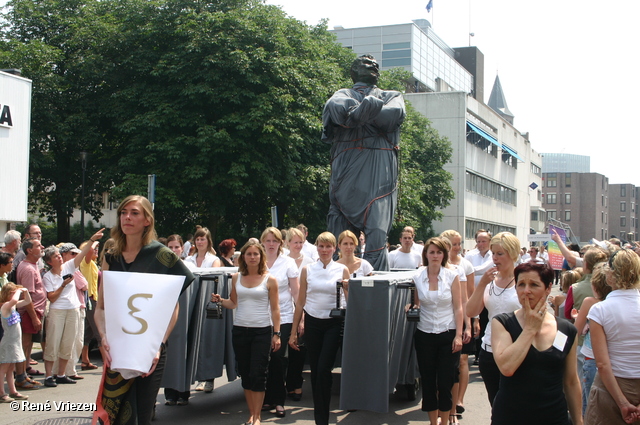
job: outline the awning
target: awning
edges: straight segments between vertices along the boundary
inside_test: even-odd
[[[477,126],[468,121],[467,120],[467,124],[471,129],[471,130],[486,140],[495,145],[499,147],[503,147],[498,143],[497,139],[490,135],[488,133],[481,129]]]
[[[506,151],[511,155],[519,160],[519,161],[524,162],[525,162],[517,153],[516,151],[506,145],[502,144],[502,149]]]

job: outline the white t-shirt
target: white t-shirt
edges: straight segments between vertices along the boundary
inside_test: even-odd
[[[272,325],[269,297],[269,293],[267,285],[269,275],[266,275],[261,283],[255,287],[251,288],[246,287],[241,283],[242,277],[241,273],[238,273],[235,287],[237,298],[237,306],[236,313],[234,317],[234,325],[239,326],[253,328],[260,328]]]
[[[214,255],[207,251],[200,267],[201,268],[211,268],[216,260],[218,260],[218,257]],[[185,259],[185,263],[189,263],[197,269],[197,253],[190,256]]]
[[[411,251],[417,253],[421,258],[424,249],[424,245],[423,245],[413,242],[411,249]]]
[[[441,267],[438,276],[438,289],[434,291],[429,291],[428,268],[425,267],[422,271],[416,274],[413,279],[415,283],[418,297],[420,301],[420,320],[418,323],[418,328],[421,332],[438,334],[456,328],[452,293],[451,289],[453,283],[458,273],[454,270]]]
[[[293,323],[294,307],[294,302],[289,285],[289,278],[297,278],[299,274],[298,268],[294,260],[290,257],[282,255],[279,255],[272,266],[269,270],[270,275],[276,278],[278,284],[279,304],[280,310],[281,324]]]
[[[301,252],[306,256],[310,257],[314,261],[318,259],[318,255],[316,246],[312,244],[305,240]]]
[[[483,257],[478,250],[475,249],[467,253],[465,257],[474,267],[474,274],[476,278],[476,287],[481,276],[488,270],[493,266],[492,251],[488,250]]]
[[[60,276],[49,271],[43,276],[43,285],[47,293],[55,291],[62,286],[64,280],[63,277],[68,274],[74,274],[77,269],[74,260],[69,260],[62,265],[61,273]],[[75,282],[73,281],[66,285],[62,292],[56,301],[50,304],[50,309],[57,309],[66,310],[79,308],[81,305],[78,299]]]
[[[416,269],[422,264],[421,255],[414,251],[407,253],[401,252],[399,248],[389,253],[388,258],[389,266],[390,268],[405,269]]]
[[[620,378],[637,379],[640,375],[640,327],[640,291],[636,289],[619,289],[611,292],[606,299],[593,305],[588,313],[587,318],[601,325],[605,333],[612,371],[615,376]]]
[[[317,319],[330,319],[330,310],[336,307],[336,282],[343,280],[343,272],[347,267],[332,260],[325,268],[321,260],[307,266],[307,288],[306,301],[304,309],[306,313]]]
[[[503,313],[509,313],[513,312],[521,307],[516,290],[515,284],[510,283],[511,286],[507,288],[496,287],[493,281],[485,287],[484,298],[484,304],[488,312],[489,322],[486,327],[484,336],[482,339],[482,348],[492,353],[491,344],[491,337],[492,319],[497,315]]]

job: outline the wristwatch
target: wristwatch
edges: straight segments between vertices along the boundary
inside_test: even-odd
[[[281,331],[274,331],[273,334],[273,336],[276,336],[281,337]]]

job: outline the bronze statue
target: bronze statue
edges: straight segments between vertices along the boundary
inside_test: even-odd
[[[397,203],[399,130],[405,116],[404,101],[401,92],[381,90],[376,86],[379,76],[379,68],[375,58],[369,55],[362,55],[354,61],[351,68],[351,75],[354,85],[351,89],[340,89],[326,102],[323,113],[323,130],[322,141],[331,144],[330,208],[327,219],[328,230],[337,236],[347,228],[357,234],[361,231],[365,233],[367,244],[363,257],[371,263],[375,270],[388,270],[386,246],[387,235],[391,228]]]

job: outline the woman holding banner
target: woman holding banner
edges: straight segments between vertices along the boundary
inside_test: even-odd
[[[168,248],[158,242],[154,226],[154,217],[151,203],[143,196],[133,195],[123,199],[117,210],[118,222],[111,230],[111,236],[115,241],[115,245],[105,256],[102,266],[103,272],[112,271],[147,273],[184,276],[183,291],[192,283],[194,276],[179,258]],[[141,425],[150,423],[164,368],[165,352],[165,343],[174,326],[178,316],[178,306],[177,301],[169,324],[148,372],[134,378],[126,379],[118,372],[110,369],[111,362],[110,345],[106,334],[104,284],[99,287],[98,303],[96,308],[95,321],[101,337],[101,351],[104,363],[103,379],[97,401],[98,408],[94,416],[102,423],[135,423]],[[157,341],[145,341],[141,334],[140,344],[157,344]],[[133,356],[136,352],[136,347],[129,347]],[[138,318],[142,313],[132,311]],[[129,419],[125,418],[125,414],[130,414]]]

